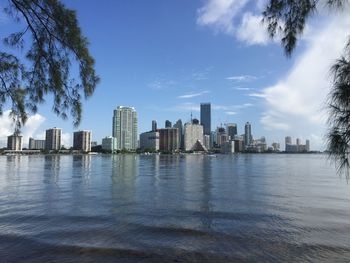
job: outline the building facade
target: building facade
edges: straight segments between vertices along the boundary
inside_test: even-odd
[[[17,134],[14,134],[7,137],[7,150],[18,151],[22,151],[22,136]]]
[[[251,125],[248,121],[245,125],[244,141],[245,147],[247,147],[251,145],[252,141]]]
[[[199,120],[194,119],[191,123],[186,123],[184,127],[184,150],[187,151],[191,151],[196,150],[195,147],[196,147],[198,142],[204,145],[204,135],[203,126],[199,124]]]
[[[136,150],[138,146],[138,135],[137,131],[138,127],[138,122],[136,109],[132,107],[118,106],[116,110],[114,110],[113,120],[112,135],[114,137],[117,139],[117,149],[120,150],[124,149],[129,150]]]
[[[73,149],[75,150],[79,150],[85,152],[90,152],[91,150],[91,131],[78,131],[73,133]]]
[[[59,128],[54,128],[46,130],[45,143],[45,149],[48,150],[60,150],[61,148],[61,140],[62,130]]]
[[[157,131],[157,121],[156,120],[152,120],[152,131]]]
[[[103,150],[113,152],[117,151],[117,139],[115,137],[109,136],[110,137],[106,137],[102,139],[102,148]]]
[[[178,129],[178,134],[179,148],[182,149],[184,148],[184,141],[183,126],[182,121],[180,118],[174,125],[173,127]]]
[[[201,103],[200,106],[200,123],[203,127],[203,134],[206,135],[210,135],[211,133],[211,104],[209,103]]]
[[[159,132],[155,131],[148,131],[150,132],[141,133],[140,136],[140,147],[142,150],[157,151],[159,150]]]
[[[226,129],[229,140],[234,140],[234,138],[237,134],[237,124],[233,123],[227,123],[226,125]]]
[[[30,150],[44,150],[45,148],[45,140],[36,140],[33,138],[29,138],[29,142],[28,147]]]
[[[166,120],[165,123],[165,128],[171,128],[172,126],[172,122],[168,120]]]
[[[163,129],[158,129],[159,135],[159,150],[163,152],[172,152],[177,151],[179,150],[178,133],[178,129],[176,128],[165,128]]]

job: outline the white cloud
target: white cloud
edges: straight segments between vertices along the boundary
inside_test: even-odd
[[[330,18],[326,26],[320,29],[310,29],[308,35],[304,39],[306,46],[305,50],[299,56],[289,72],[285,77],[280,79],[275,85],[265,88],[261,93],[256,93],[248,94],[251,96],[260,97],[265,100],[267,109],[263,114],[261,118],[261,122],[266,129],[271,129],[290,130],[292,135],[298,131],[300,136],[305,138],[313,136],[318,138],[322,138],[325,131],[325,125],[326,113],[323,109],[325,100],[330,88],[330,80],[329,69],[333,62],[339,57],[342,52],[348,36],[348,30],[350,27],[350,18],[344,10],[344,13],[336,17]],[[320,149],[323,145],[314,145]]]
[[[226,78],[226,80],[229,80],[237,82],[247,82],[257,79],[257,77],[250,75],[239,75],[235,76],[231,76]]]
[[[197,10],[197,24],[204,26],[212,26],[216,31],[220,31],[229,34],[234,34],[234,28],[233,19],[250,0],[207,0],[204,6]]]
[[[147,84],[148,87],[154,90],[164,90],[173,88],[176,84],[176,82],[172,80],[161,79],[157,79]]]
[[[237,28],[237,33],[236,35],[239,40],[248,44],[248,45],[252,45],[257,44],[265,45],[271,42],[271,38],[269,36],[265,27],[262,23],[262,19],[263,19],[262,15],[255,15],[249,12],[248,12],[243,15],[243,17],[241,23],[238,29]]]
[[[69,148],[72,144],[72,138],[70,133],[62,133],[61,138],[61,144],[67,148]]]
[[[210,91],[201,91],[203,92],[194,93],[186,94],[178,96],[177,98],[182,99],[187,99],[196,97],[201,96],[205,94],[210,93]]]
[[[34,114],[36,115],[29,116],[29,117],[26,123],[22,129],[23,141],[23,145],[26,147],[28,143],[29,137],[33,137],[36,133],[45,120],[45,119],[46,118],[39,114]],[[7,140],[7,136],[13,134],[14,130],[14,126],[12,120],[9,116],[10,112],[10,110],[6,110],[0,118],[0,145],[5,146],[6,146]]]
[[[254,1],[258,15],[250,12],[245,12],[248,3],[253,1],[249,0],[206,0],[205,5],[197,10],[197,24],[201,26],[208,26],[212,28],[217,32],[221,32],[235,37],[240,41],[247,43],[248,45],[259,44],[265,45],[271,41],[266,31],[266,27],[261,22],[262,17],[261,12],[266,4],[265,0]]]
[[[228,112],[225,112],[225,114],[233,116],[233,115],[237,115],[237,112],[230,111],[226,111]]]

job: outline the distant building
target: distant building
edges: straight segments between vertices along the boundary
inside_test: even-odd
[[[140,148],[143,150],[159,151],[159,140],[160,139],[159,132],[157,131],[148,131],[150,132],[141,133],[140,136]]]
[[[62,130],[59,128],[54,128],[46,130],[45,143],[45,149],[48,150],[60,150],[61,148],[61,140]]]
[[[301,144],[301,140],[298,138],[297,137],[296,144],[292,144],[292,138],[289,136],[288,135],[285,139],[285,152],[292,153],[298,153],[309,152],[310,150],[310,141],[308,140],[306,140],[306,144],[305,145]]]
[[[168,120],[166,120],[165,123],[165,128],[171,128],[172,126],[172,122]]]
[[[97,147],[98,146],[98,142],[96,141],[92,141],[91,143],[91,147]]]
[[[14,134],[7,137],[7,150],[18,151],[22,151],[22,136],[18,134],[14,133]]]
[[[218,127],[216,131],[216,146],[220,148],[222,144],[226,142],[227,140],[228,142],[228,136],[225,130],[226,129],[222,127]]]
[[[228,154],[236,153],[235,152],[235,142],[233,141],[227,141],[222,143],[220,149],[221,153]]]
[[[256,153],[266,152],[268,148],[267,146],[265,137],[261,137],[261,138],[256,140],[252,140],[251,144],[246,147],[246,151],[251,152],[258,152]]]
[[[178,134],[179,148],[182,149],[184,148],[184,136],[182,120],[180,118],[174,125],[173,127],[178,129]]]
[[[210,135],[203,135],[204,145],[208,150],[211,149],[210,140]]]
[[[209,103],[201,103],[200,106],[200,123],[203,127],[203,134],[206,135],[210,135],[211,133],[211,104]]]
[[[117,143],[117,139],[115,137],[109,136],[110,137],[106,137],[102,139],[102,149],[106,151],[114,152],[117,151],[118,148],[116,147],[118,146]]]
[[[75,150],[79,150],[85,152],[90,152],[91,150],[91,131],[78,131],[73,133],[73,149]]]
[[[194,119],[191,123],[186,123],[184,127],[184,150],[186,151],[190,151],[203,150],[203,145],[206,151],[206,147],[204,145],[203,131],[203,126],[199,124],[199,120]]]
[[[45,140],[36,140],[33,138],[29,138],[29,142],[28,146],[29,150],[44,150],[45,148]]]
[[[244,150],[244,136],[235,135],[233,139],[235,147],[235,152],[243,152]]]
[[[248,121],[245,125],[244,141],[244,142],[245,147],[247,147],[251,145],[252,141],[251,125]]]
[[[227,123],[226,125],[226,129],[229,141],[230,140],[234,140],[234,138],[237,134],[237,124],[233,123]]]
[[[179,150],[178,133],[179,132],[177,128],[165,128],[161,129],[158,129],[159,135],[159,150],[163,152],[173,152]]]
[[[272,144],[272,150],[276,152],[280,150],[280,144],[275,142],[273,143]]]
[[[138,128],[138,124],[137,113],[134,107],[118,106],[116,110],[114,110],[113,120],[112,135],[114,137],[117,139],[117,149],[120,150],[124,149],[129,150],[136,150],[138,146],[138,134],[137,130]]]
[[[156,120],[152,120],[152,131],[157,131],[157,121]]]

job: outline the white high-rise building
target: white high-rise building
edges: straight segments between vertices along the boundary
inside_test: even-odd
[[[194,119],[191,123],[186,123],[184,127],[184,145],[185,151],[190,151],[194,150],[198,147],[198,143],[205,147],[204,145],[203,134],[203,126],[199,124],[199,120]]]
[[[124,149],[129,150],[133,150],[137,149],[138,145],[138,135],[137,131],[138,127],[137,113],[134,107],[118,106],[116,110],[114,110],[113,120],[112,135],[114,137],[117,139],[117,149],[120,150]]]
[[[54,128],[46,130],[45,145],[45,149],[48,150],[60,150],[61,148],[61,138],[62,130],[59,128]]]

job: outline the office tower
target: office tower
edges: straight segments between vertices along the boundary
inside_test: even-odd
[[[165,152],[173,152],[178,150],[179,149],[178,136],[178,132],[179,132],[177,128],[165,128],[161,129],[158,129],[159,135],[159,150]]]
[[[301,145],[301,141],[298,137],[296,140],[296,145]]]
[[[137,149],[138,143],[138,135],[137,131],[138,127],[137,118],[137,113],[134,107],[118,106],[116,110],[114,110],[112,132],[112,136],[116,138],[117,142],[117,149],[119,150],[124,149],[129,150],[133,150]]]
[[[280,144],[275,142],[273,143],[272,144],[273,151],[279,151],[280,149]]]
[[[91,150],[91,131],[78,131],[73,133],[73,149],[75,150],[79,150],[85,152],[90,152]]]
[[[7,148],[8,150],[17,151],[22,151],[22,136],[17,133],[14,133],[14,134],[7,137]]]
[[[227,124],[226,125],[227,134],[229,138],[229,140],[234,140],[235,135],[237,135],[237,124],[233,123],[229,123]]]
[[[228,137],[226,132],[225,129],[226,128],[221,127],[217,127],[216,134],[216,145],[217,147],[221,147],[221,145],[227,141],[228,141]]]
[[[165,128],[171,128],[172,127],[172,123],[168,120],[166,120],[165,123]]]
[[[209,103],[201,103],[200,106],[200,122],[203,127],[204,135],[210,135],[211,133],[211,104]]]
[[[157,151],[159,150],[159,132],[157,131],[148,131],[150,132],[141,133],[140,136],[140,147],[142,150]]]
[[[245,125],[245,129],[244,140],[245,147],[249,146],[252,142],[251,126],[251,125],[248,121]]]
[[[117,139],[115,137],[109,136],[110,137],[106,137],[102,139],[102,148],[103,150],[113,152],[117,150]]]
[[[60,150],[61,148],[61,138],[62,130],[59,128],[54,128],[46,130],[45,143],[45,149],[48,150]]]
[[[288,151],[289,150],[289,146],[292,145],[292,138],[290,136],[286,136],[288,137],[285,137],[285,151]]]
[[[181,119],[179,119],[174,125],[173,127],[178,129],[178,134],[179,148],[183,149],[183,127]]]
[[[306,140],[306,144],[305,147],[307,152],[311,151],[310,150],[310,140]]]
[[[44,150],[45,148],[45,140],[36,140],[33,138],[29,138],[29,143],[28,148],[31,150]]]
[[[205,151],[207,150],[205,146],[204,147],[203,130],[203,126],[198,123],[200,122],[196,119],[193,119],[192,123],[186,123],[184,127],[184,150],[187,151],[197,151],[195,150]]]
[[[152,131],[157,131],[157,121],[156,120],[152,120]]]

